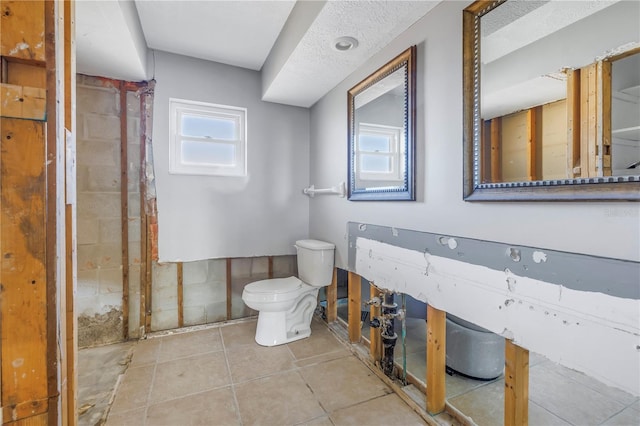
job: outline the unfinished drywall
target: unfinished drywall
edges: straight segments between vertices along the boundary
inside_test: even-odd
[[[571,368],[584,372],[603,382],[623,389],[635,395],[640,395],[640,280],[640,263],[559,252],[393,228],[351,223],[349,227],[349,263],[352,270],[381,287],[403,293],[513,340],[517,344]]]
[[[78,321],[78,346],[84,347],[121,341],[124,337],[123,322],[123,257],[121,211],[121,116],[120,92],[117,82],[88,76],[77,75],[77,162],[78,274],[76,306]],[[128,216],[129,294],[129,335],[134,338],[139,335],[140,266],[141,262],[139,173],[140,169],[140,101],[135,92],[126,95],[127,121]]]
[[[264,102],[260,101],[260,74],[254,71],[162,52],[155,52],[155,80],[153,142],[154,169],[157,192],[159,251],[159,261],[192,261],[205,259],[295,254],[293,246],[295,240],[308,237],[308,198],[301,190],[309,185],[309,113],[307,109]],[[247,108],[247,153],[248,173],[247,177],[233,177],[169,175],[169,98],[174,98]]]

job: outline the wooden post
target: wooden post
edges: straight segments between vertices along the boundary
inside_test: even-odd
[[[538,106],[527,110],[527,173],[529,182],[541,179],[541,162],[542,158],[541,154],[542,142],[542,131],[541,127],[542,121],[542,107]]]
[[[528,423],[528,394],[529,372],[529,351],[516,345],[511,340],[505,340],[505,389],[504,426],[526,426]]]
[[[268,279],[273,279],[274,275],[273,266],[273,256],[268,256]]]
[[[612,91],[611,87],[612,75],[612,63],[609,61],[599,61],[597,66],[598,84],[597,96],[598,98],[598,104],[597,108],[598,114],[597,121],[598,129],[597,134],[598,160],[598,176],[612,176],[611,157],[611,146],[612,140],[611,125]]]
[[[326,300],[327,304],[326,313],[326,319],[327,323],[331,323],[337,320],[337,273],[338,269],[334,268],[333,272],[332,281],[330,285],[326,289]]]
[[[121,256],[122,268],[123,292],[122,301],[123,336],[124,340],[128,340],[129,320],[129,252],[128,247],[129,243],[128,222],[128,153],[127,130],[127,91],[124,82],[120,82],[119,87],[120,113],[120,176],[121,214],[121,244],[122,258]]]
[[[501,131],[502,121],[500,117],[496,117],[491,120],[490,128],[491,160],[491,182],[502,182],[502,166],[501,143]]]
[[[427,304],[427,375],[426,379],[427,387],[427,411],[431,414],[436,414],[444,411],[445,406],[446,394],[445,369],[446,369],[446,313]]]
[[[580,101],[580,69],[575,70],[567,70],[567,139],[568,143],[567,148],[567,177],[570,178],[580,177],[581,158],[580,151],[581,130],[580,115],[581,104]]]
[[[372,359],[375,364],[379,363],[382,357],[382,347],[380,329],[376,328],[370,328],[370,354]],[[370,319],[372,320],[380,315],[381,311],[381,306],[376,306],[372,304],[370,307]],[[380,297],[381,291],[373,284],[375,283],[370,283],[370,298],[372,299],[375,297]]]
[[[349,271],[348,276],[348,321],[349,339],[351,343],[359,342],[361,338],[361,277],[356,273]]]
[[[227,320],[232,320],[232,259],[227,257],[226,262],[226,308]]]
[[[178,327],[184,327],[184,317],[183,286],[183,262],[177,262],[177,292],[178,314]]]

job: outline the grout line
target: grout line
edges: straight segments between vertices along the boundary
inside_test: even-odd
[[[224,339],[224,335],[219,327],[218,330],[222,344],[222,347],[225,360],[225,364],[227,369],[227,373],[229,378],[229,385],[231,390],[234,403],[234,409],[239,425],[243,425],[240,413],[239,403],[237,397],[236,392],[235,385],[231,371],[229,361],[227,354],[227,350]]]

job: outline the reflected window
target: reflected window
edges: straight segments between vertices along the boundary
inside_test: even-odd
[[[357,141],[357,148],[356,153],[360,174],[360,180],[402,180],[401,154],[400,148],[403,144],[401,142],[402,128],[372,124],[360,123]]]

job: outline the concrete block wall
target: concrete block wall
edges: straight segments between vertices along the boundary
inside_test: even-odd
[[[92,346],[120,341],[123,337],[122,318],[122,260],[120,182],[120,111],[119,91],[115,88],[106,86],[101,79],[77,75],[77,198],[78,278],[76,308],[78,319],[78,343],[80,347]]]

